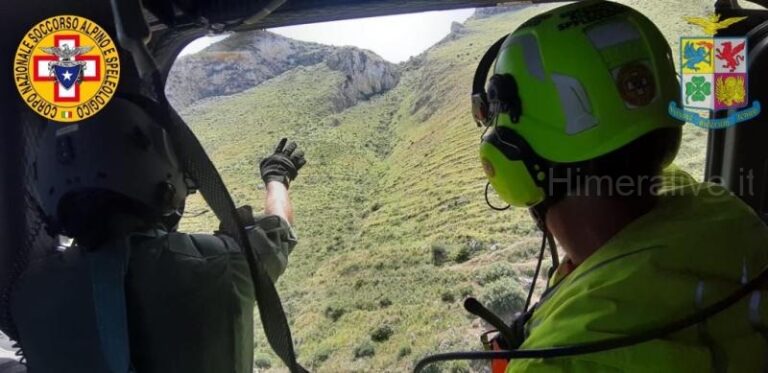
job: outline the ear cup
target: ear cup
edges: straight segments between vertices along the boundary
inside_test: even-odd
[[[485,53],[481,59],[475,71],[472,87],[471,104],[472,102],[472,114],[475,121],[478,126],[488,126],[491,117],[489,111],[489,104],[485,88],[485,84],[490,70],[498,54],[501,47],[507,38],[506,35],[496,41]]]
[[[545,162],[536,155],[527,143],[513,129],[495,126],[483,138],[480,148],[480,156],[483,168],[490,183],[502,199],[513,207],[533,207],[546,199],[546,193],[542,185],[546,185]],[[493,63],[507,37],[505,36],[494,43],[482,57],[474,74],[472,97],[472,111],[473,117],[478,126],[491,126],[494,118],[501,113],[508,114],[512,123],[517,123],[522,113],[522,107],[517,82],[511,74],[495,74],[490,78],[486,90],[484,84]]]
[[[488,114],[489,114],[488,103],[485,92],[482,92],[477,94],[473,94],[471,98],[472,108],[472,112],[473,118],[478,127],[488,126],[489,117]]]
[[[536,162],[532,152],[522,138],[503,136],[503,132],[514,131],[504,128],[497,128],[485,136],[480,146],[480,159],[487,178],[496,191],[500,198],[510,205],[517,207],[532,207],[542,202],[547,195],[543,185],[546,185],[546,173],[543,166]]]
[[[489,81],[487,89],[487,98],[490,110],[487,117],[491,118],[501,113],[505,113],[509,115],[512,123],[517,123],[522,113],[522,107],[516,80],[511,74],[494,74]]]

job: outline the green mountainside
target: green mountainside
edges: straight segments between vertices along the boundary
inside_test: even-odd
[[[261,208],[264,192],[257,171],[259,158],[269,153],[279,138],[287,136],[304,148],[309,162],[291,188],[300,243],[292,255],[288,269],[277,284],[291,322],[300,361],[314,372],[405,371],[413,367],[415,360],[429,353],[480,348],[478,337],[485,327],[461,308],[461,301],[470,294],[507,317],[521,308],[532,276],[540,235],[524,210],[491,211],[482,199],[485,181],[476,153],[481,132],[471,120],[468,103],[471,80],[477,61],[491,43],[532,16],[553,5],[519,7],[510,12],[480,14],[453,28],[451,34],[422,54],[396,67],[399,81],[383,94],[363,95],[339,107],[338,98],[356,79],[327,59],[312,65],[299,65],[240,93],[198,100],[180,112],[199,137],[219,169],[237,203]],[[679,36],[697,32],[681,21],[682,15],[701,15],[710,1],[632,1],[622,1],[644,12],[662,28],[676,52]],[[698,176],[702,174],[706,132],[688,125],[677,164]],[[189,200],[181,230],[209,232],[216,228],[216,220],[197,194]],[[256,366],[260,370],[282,370],[281,363],[271,352],[257,324]],[[436,368],[459,372],[480,369],[484,364],[459,362]]]

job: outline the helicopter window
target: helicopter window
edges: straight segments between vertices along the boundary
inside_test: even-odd
[[[259,158],[268,155],[281,137],[288,137],[305,150],[308,163],[291,187],[299,243],[278,285],[302,360],[314,371],[384,370],[406,371],[419,356],[436,351],[475,349],[482,325],[461,308],[461,301],[470,294],[507,320],[522,307],[534,270],[540,235],[524,208],[499,212],[489,209],[482,195],[486,181],[477,153],[480,130],[473,124],[469,100],[472,77],[480,57],[493,42],[535,15],[559,5],[524,5],[473,10],[469,9],[343,21],[208,37],[195,41],[177,60],[168,79],[167,92],[170,101],[197,135],[220,172],[237,204],[260,208],[265,190],[258,174]],[[667,39],[679,70],[679,36],[697,34],[697,29],[682,22],[682,16],[696,15],[711,4],[711,0],[677,1],[674,6],[659,6],[655,2],[622,0],[654,20]],[[704,173],[707,131],[687,124],[675,164],[700,179]],[[180,230],[209,232],[217,228],[216,218],[198,194],[189,198]],[[256,367],[262,369],[281,366],[257,328]],[[481,369],[486,363],[457,362],[456,370]],[[489,196],[493,205],[505,205],[496,195]]]

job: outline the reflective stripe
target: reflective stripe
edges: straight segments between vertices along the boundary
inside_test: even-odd
[[[695,299],[696,305],[701,308],[703,305],[704,281],[699,281],[697,285]]]
[[[750,313],[749,318],[750,324],[756,327],[766,327],[762,323],[762,317],[760,314],[761,292],[756,291],[751,294],[749,304],[749,311]]]
[[[710,351],[712,372],[727,372],[727,357],[724,351],[717,344],[715,340],[708,331],[707,320],[705,320],[698,324],[697,329],[698,333],[698,337],[702,344]],[[695,302],[698,309],[702,309],[706,307],[704,303],[704,294],[705,286],[704,281],[699,281],[696,289]]]
[[[528,72],[533,76],[539,80],[544,80],[546,75],[544,69],[539,47],[538,42],[533,34],[520,34],[508,39],[502,46],[502,51],[507,48],[517,43],[521,47],[523,56]]]
[[[747,265],[746,258],[742,258],[742,273],[741,282],[742,284],[746,284],[749,280],[748,269]]]
[[[594,127],[598,124],[597,120],[592,114],[592,107],[586,92],[580,81],[570,76],[555,74],[550,75],[556,87],[559,96],[566,120],[566,134],[571,135],[579,133]]]
[[[596,49],[601,50],[616,45],[639,39],[640,36],[636,28],[629,22],[623,21],[598,25],[587,31],[587,35]]]

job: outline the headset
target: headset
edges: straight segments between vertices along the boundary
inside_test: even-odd
[[[471,99],[473,117],[478,127],[485,127],[485,131],[481,139],[480,156],[483,168],[488,180],[486,187],[486,201],[488,202],[488,186],[492,186],[501,199],[510,206],[499,208],[488,203],[490,207],[496,210],[503,210],[511,206],[528,208],[537,224],[542,228],[545,210],[556,200],[555,196],[563,194],[550,183],[549,179],[558,169],[554,163],[539,156],[524,138],[514,130],[506,126],[497,126],[498,116],[503,114],[508,116],[513,125],[518,122],[522,113],[522,102],[518,92],[518,83],[512,74],[495,74],[488,78],[491,68],[508,35],[506,35],[497,41],[485,52],[476,69],[473,80]],[[488,79],[487,90],[484,86]]]

